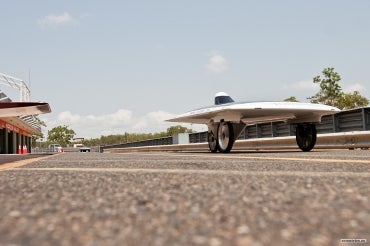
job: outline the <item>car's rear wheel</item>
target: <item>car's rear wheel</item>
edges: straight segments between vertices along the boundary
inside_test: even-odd
[[[213,153],[217,152],[219,148],[218,146],[218,142],[216,137],[212,131],[209,131],[208,134],[208,143],[210,151]]]
[[[217,139],[219,151],[223,153],[227,153],[230,152],[234,142],[234,133],[232,124],[229,122],[221,122],[219,125],[218,130]]]
[[[310,124],[306,123],[308,124],[301,124],[297,125],[296,132],[296,141],[298,146],[302,151],[307,152],[311,150],[312,150],[316,143],[317,135],[317,133],[316,128],[314,124]]]

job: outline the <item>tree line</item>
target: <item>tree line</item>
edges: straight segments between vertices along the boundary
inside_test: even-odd
[[[84,140],[84,144],[90,146],[100,146],[116,144],[123,143],[127,143],[140,141],[144,140],[161,138],[170,136],[181,133],[191,133],[194,131],[191,129],[187,128],[180,125],[176,125],[178,126],[173,126],[169,127],[166,131],[154,133],[127,133],[114,135],[102,136],[99,138]]]
[[[159,138],[171,136],[180,133],[192,133],[193,130],[180,125],[168,127],[166,131],[154,133],[130,133],[126,132],[123,134],[118,134],[103,136],[99,138],[85,139],[80,142],[87,146],[100,146],[126,143]],[[48,131],[47,142],[46,141],[42,147],[46,147],[49,144],[54,143],[58,143],[62,146],[65,147],[70,145],[75,135],[76,134],[74,130],[69,128],[69,126],[64,125],[62,126],[58,126]]]

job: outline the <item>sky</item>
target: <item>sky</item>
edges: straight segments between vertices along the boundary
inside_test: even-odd
[[[328,0],[236,1],[200,0],[174,1],[167,0],[149,1],[130,1],[56,0],[12,1],[0,0],[0,29],[2,33],[0,40],[0,72],[26,81],[31,89],[31,101],[48,101],[53,112],[39,117],[47,123],[44,133],[57,125],[67,125],[76,132],[76,137],[96,138],[102,135],[145,132],[160,132],[172,125],[164,120],[193,109],[213,104],[215,94],[220,91],[226,92],[237,101],[281,101],[291,96],[295,96],[304,103],[320,89],[312,83],[312,78],[320,74],[325,67],[333,67],[342,77],[340,84],[345,92],[359,91],[363,96],[370,98],[370,0]],[[0,88],[15,101],[20,97],[18,91],[0,83]],[[198,130],[205,130],[205,126],[183,125]]]

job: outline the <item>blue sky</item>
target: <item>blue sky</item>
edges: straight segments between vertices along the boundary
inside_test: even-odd
[[[0,26],[3,35],[0,41],[0,72],[29,81],[29,72],[32,101],[49,101],[54,112],[40,117],[48,123],[48,129],[57,125],[66,124],[76,131],[78,136],[87,138],[114,133],[163,131],[170,125],[162,121],[176,114],[213,103],[213,95],[219,91],[225,91],[237,100],[244,101],[273,100],[278,101],[294,95],[302,101],[318,92],[318,88],[313,87],[312,78],[320,73],[326,67],[334,67],[342,77],[341,86],[347,92],[358,90],[366,97],[370,99],[370,1],[360,0],[315,1],[159,1],[10,1],[0,0],[2,12]],[[0,88],[17,100],[18,92],[0,83]]]

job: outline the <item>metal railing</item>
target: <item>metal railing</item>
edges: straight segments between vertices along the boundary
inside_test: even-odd
[[[140,147],[149,146],[168,145],[172,145],[173,143],[173,137],[171,136],[169,137],[168,137],[153,139],[146,140],[133,142],[127,143],[118,144],[103,146],[100,147],[100,152],[102,152],[105,150],[116,148],[125,148]]]

